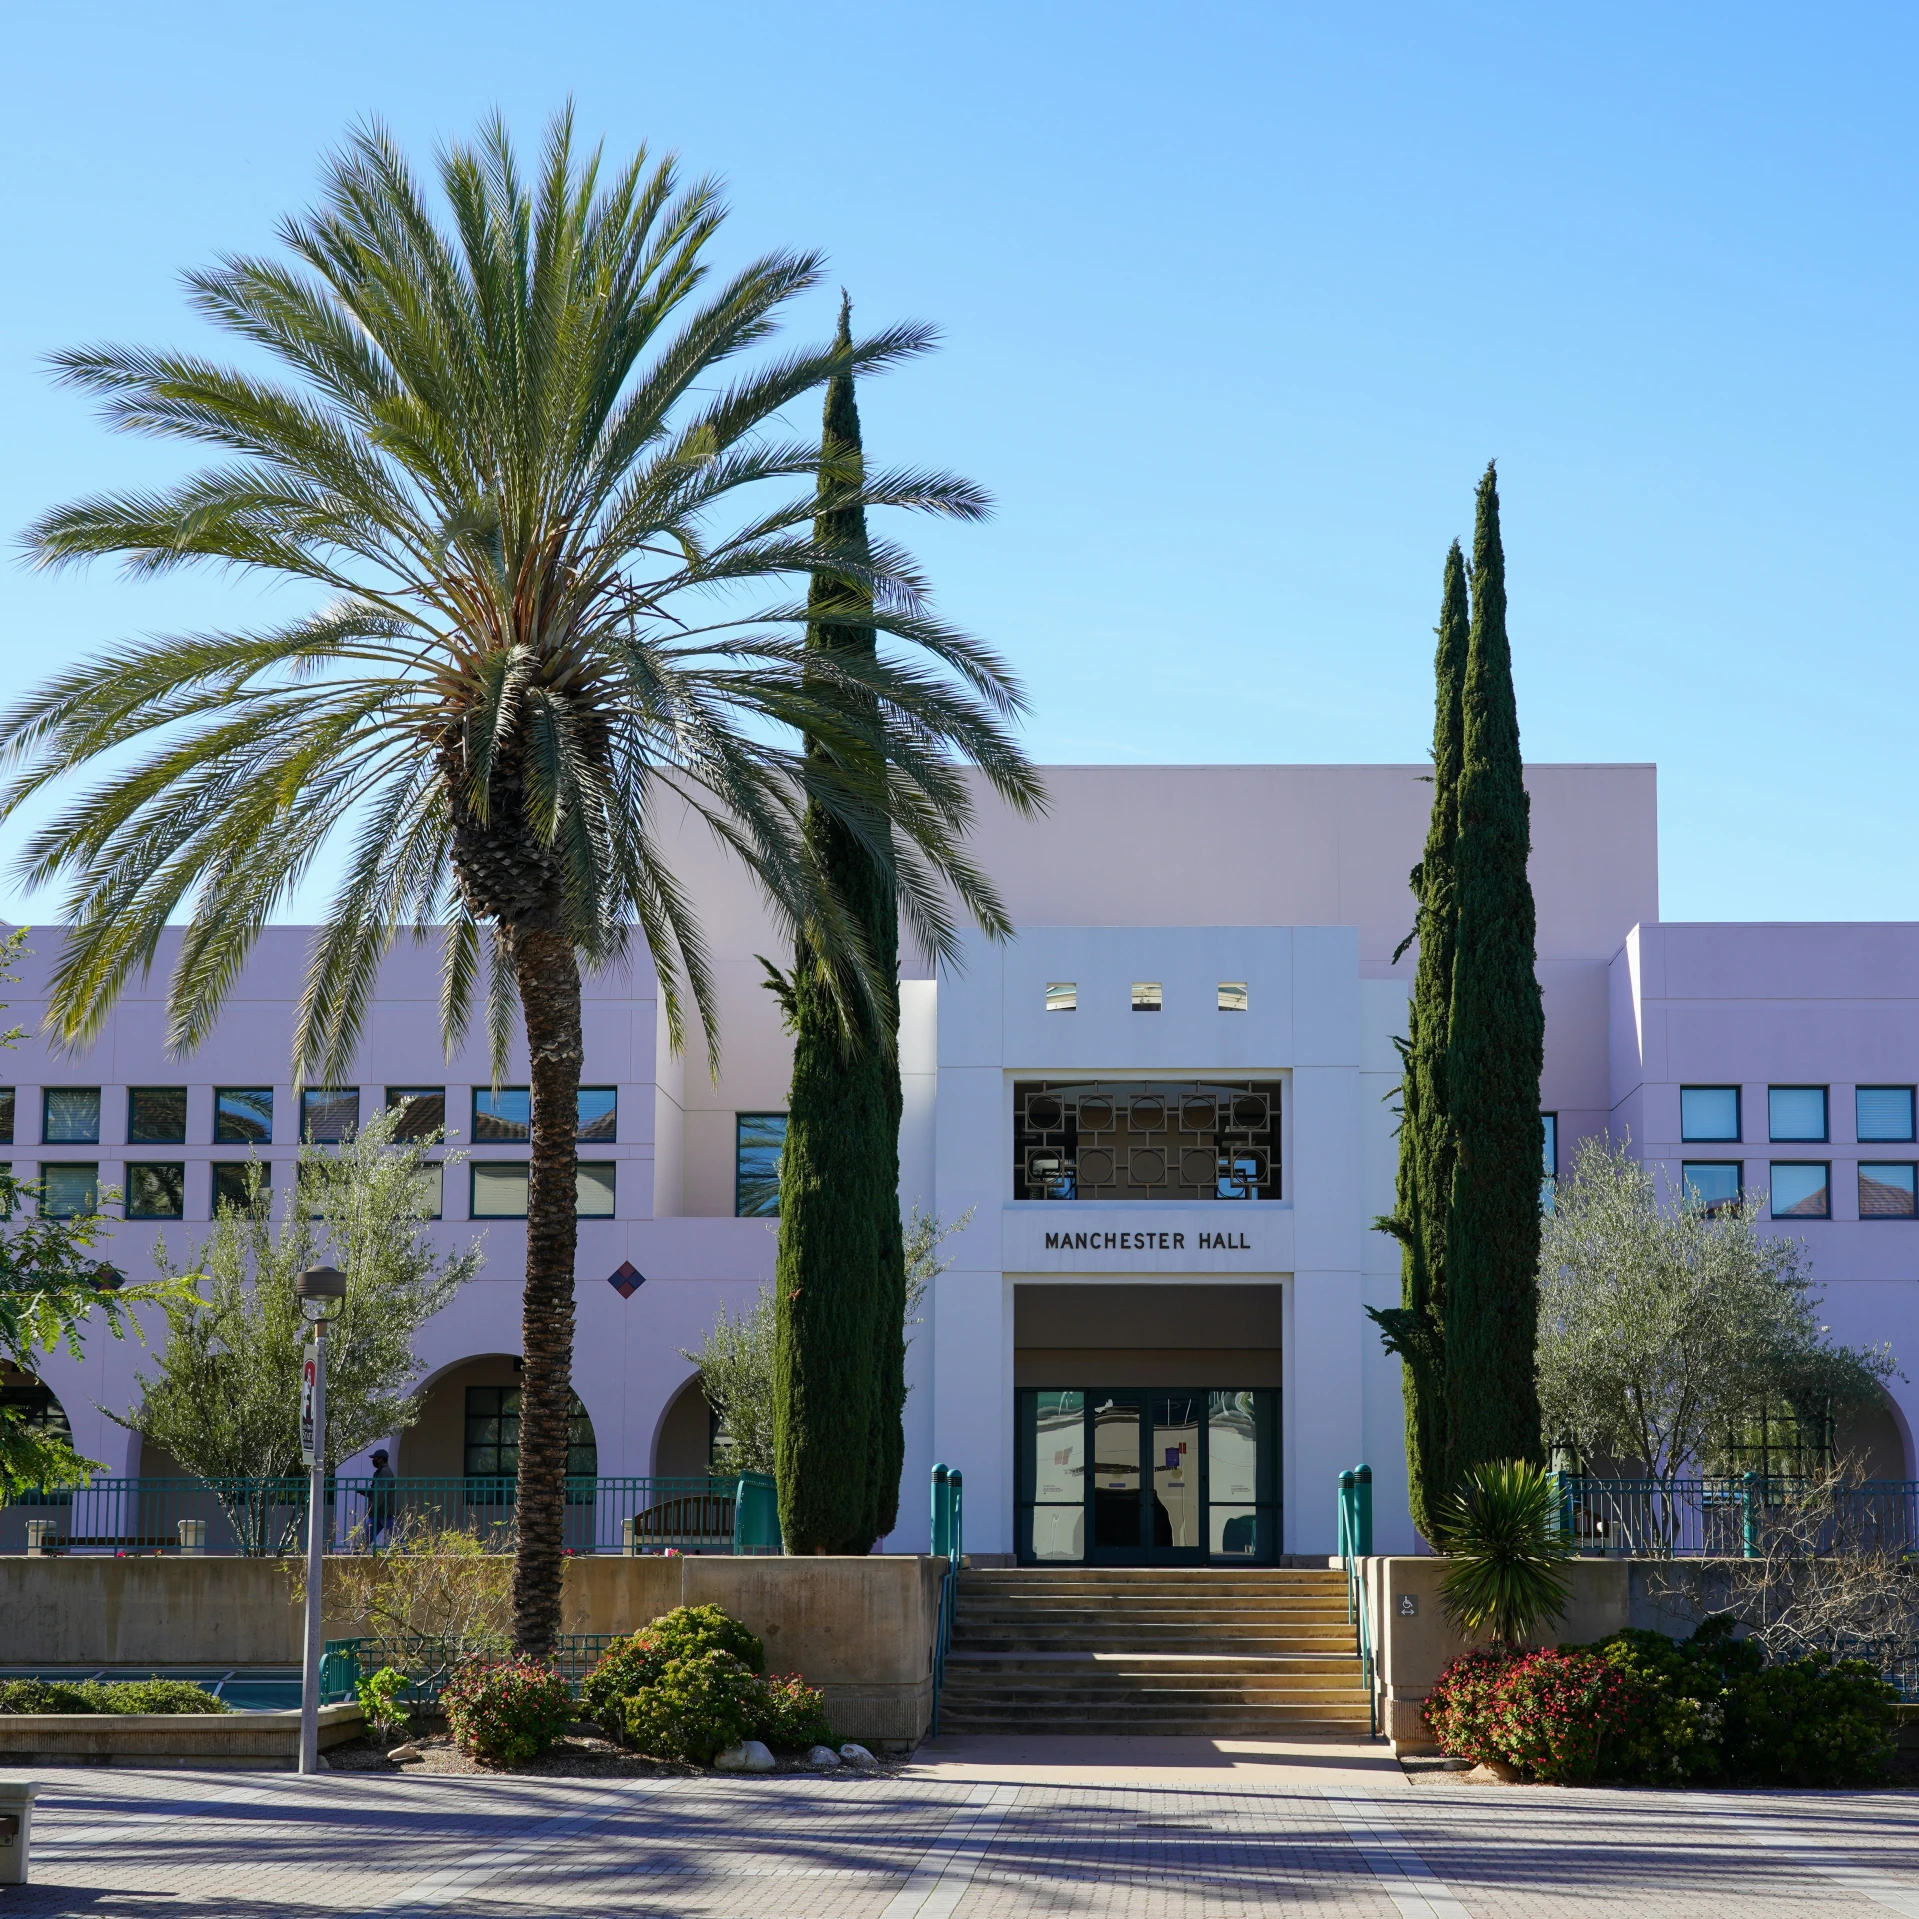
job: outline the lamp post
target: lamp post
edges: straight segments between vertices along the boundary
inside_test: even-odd
[[[325,1515],[325,1329],[344,1310],[347,1277],[335,1268],[323,1266],[304,1270],[295,1277],[294,1288],[303,1318],[312,1326],[312,1337],[304,1350],[301,1376],[300,1433],[302,1456],[310,1470],[301,1733],[298,1770],[303,1774],[318,1773],[319,1682],[322,1642],[322,1583]]]

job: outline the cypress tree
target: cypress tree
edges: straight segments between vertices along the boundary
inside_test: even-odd
[[[1481,1462],[1543,1456],[1534,1372],[1541,1149],[1539,1098],[1544,1022],[1535,964],[1535,907],[1528,876],[1529,817],[1506,627],[1506,600],[1495,469],[1489,465],[1478,492],[1472,575],[1472,616],[1462,696],[1462,742],[1455,865],[1457,919],[1446,1071],[1456,1153],[1447,1226],[1443,1309],[1450,1471],[1454,1476]]]
[[[829,810],[810,805],[804,827],[810,846],[867,940],[879,986],[875,1005],[847,1019],[801,933],[784,997],[796,1044],[782,1167],[776,1292],[775,1451],[783,1537],[789,1552],[865,1553],[894,1523],[903,1446],[905,1280],[898,1202],[897,1136],[902,1100],[895,1047],[898,1022],[896,886],[890,867]],[[809,589],[808,652],[873,657],[877,645],[869,590],[847,578],[816,574]],[[820,497],[824,503],[859,483],[862,446],[852,374],[832,378],[825,399]],[[831,781],[838,767],[861,780],[878,776],[878,765],[847,766],[878,733],[872,697],[837,689],[830,695],[844,710],[830,741],[808,735],[809,776]],[[858,505],[823,504],[815,520],[816,541],[859,556],[868,551],[864,509]],[[843,299],[837,343],[850,348],[850,305]]]
[[[1462,698],[1468,651],[1469,619],[1465,562],[1456,540],[1445,559],[1436,652],[1432,811],[1422,860],[1410,877],[1419,947],[1407,1038],[1400,1047],[1403,1067],[1395,1214],[1378,1223],[1402,1242],[1402,1301],[1399,1309],[1371,1310],[1389,1350],[1401,1357],[1410,1501],[1415,1525],[1428,1540],[1437,1538],[1437,1517],[1450,1489],[1445,1369],[1446,1231],[1453,1179],[1454,1149],[1447,1072],[1457,910],[1455,864],[1462,743]]]

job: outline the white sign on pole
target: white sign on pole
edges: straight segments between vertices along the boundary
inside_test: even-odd
[[[304,1346],[301,1374],[301,1390],[299,1419],[301,1456],[303,1463],[310,1467],[315,1464],[316,1438],[315,1427],[316,1391],[320,1353],[319,1345],[315,1342]]]

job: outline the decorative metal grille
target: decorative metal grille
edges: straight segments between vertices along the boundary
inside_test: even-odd
[[[1018,1199],[1117,1201],[1121,1200],[1276,1199],[1281,1198],[1280,1081],[1140,1081],[1021,1081],[1014,1084],[1015,1155],[1013,1192]]]

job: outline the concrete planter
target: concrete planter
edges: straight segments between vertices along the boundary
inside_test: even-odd
[[[297,1766],[301,1716],[298,1711],[216,1714],[0,1714],[0,1766],[107,1766],[193,1769],[290,1770]],[[360,1736],[363,1726],[362,1708],[355,1702],[322,1707],[318,1742],[323,1751]]]

